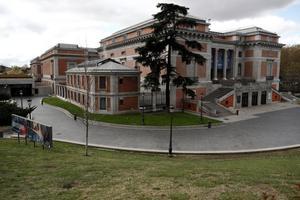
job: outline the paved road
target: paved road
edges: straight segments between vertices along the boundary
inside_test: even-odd
[[[243,121],[225,124],[224,126],[217,127],[210,129],[205,128],[184,130],[180,129],[174,129],[173,140],[173,151],[233,151],[255,149],[266,148],[270,148],[300,144],[300,107],[288,109],[261,114],[256,118]],[[89,142],[94,144],[106,146],[114,146],[120,148],[142,149],[168,151],[169,131],[160,129],[154,130],[136,129],[132,129],[117,127],[110,127],[98,125],[90,125],[90,137]],[[71,140],[77,142],[85,142],[85,133],[84,124],[79,121],[75,121],[60,111],[44,104],[42,107],[39,103],[39,98],[33,98],[33,105],[38,105],[38,108],[34,111],[33,115],[36,120],[47,124],[53,126],[54,136],[55,139]]]

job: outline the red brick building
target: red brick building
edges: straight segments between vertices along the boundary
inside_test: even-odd
[[[194,100],[184,97],[181,88],[171,87],[171,104],[180,109],[187,106],[191,111],[199,111],[199,101],[200,97],[207,97],[202,100],[207,101],[207,111],[221,107],[236,109],[243,107],[255,106],[281,100],[277,91],[279,86],[279,78],[280,52],[283,44],[278,43],[279,35],[257,27],[246,28],[224,33],[210,31],[209,24],[207,21],[190,16],[187,16],[198,23],[192,27],[181,27],[176,30],[187,39],[196,40],[203,46],[201,51],[193,49],[194,52],[202,55],[206,58],[206,62],[202,65],[194,63],[189,64],[183,63],[179,54],[175,51],[172,52],[172,64],[181,75],[193,79],[196,83],[191,88],[197,93],[197,99]],[[121,30],[101,40],[99,51],[100,58],[113,58],[125,65],[132,68],[139,67],[142,75],[141,79],[149,73],[149,68],[142,66],[135,62],[135,59],[138,55],[135,49],[143,45],[143,39],[149,37],[153,30],[149,27],[156,21],[152,19]],[[212,104],[216,104],[212,109],[208,106]],[[182,41],[179,37],[177,41]]]
[[[78,66],[68,70],[66,73],[67,82],[66,83],[66,87],[63,85],[56,85],[57,95],[81,107],[85,107],[87,99],[86,92],[87,94],[87,84],[89,88],[89,110],[95,113],[112,114],[136,111],[138,111],[139,107],[140,81],[140,72],[136,69],[127,67],[112,59],[107,59],[105,60],[100,60],[88,61],[78,65]],[[88,71],[85,74],[85,65]]]
[[[83,48],[73,44],[65,44],[59,43],[53,47],[48,50],[40,56],[32,60],[30,64],[33,70],[33,74],[37,81],[41,81],[45,83],[51,87],[53,92],[55,92],[55,84],[64,84],[66,80],[66,76],[65,72],[70,69],[83,62],[86,60],[98,59],[98,55],[96,49],[88,48]]]

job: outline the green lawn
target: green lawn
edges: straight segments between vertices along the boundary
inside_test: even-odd
[[[261,199],[265,200],[278,199],[300,199],[300,149],[279,152],[241,155],[211,156],[178,156],[170,158],[165,155],[144,154],[114,151],[107,151],[91,148],[89,157],[84,157],[84,146],[55,142],[53,150],[43,150],[40,146],[34,149],[32,143],[26,146],[23,142],[19,145],[16,140],[0,139],[0,197],[7,199],[137,199],[245,199]]]
[[[137,125],[141,125],[142,122],[140,113],[136,113],[124,114],[114,115],[94,114],[90,113],[90,119],[92,120],[118,124]],[[209,121],[213,123],[220,123],[219,121],[203,117],[203,120],[201,121],[199,116],[197,116],[187,113],[177,112],[173,113],[174,119],[173,123],[175,126],[194,125],[207,124]],[[79,107],[69,102],[64,101],[56,97],[47,97],[49,98],[44,98],[44,102],[51,105],[60,107],[68,111],[72,114],[81,117],[85,116],[83,110]],[[170,115],[165,112],[160,112],[156,113],[145,113],[145,125],[158,126],[165,126],[170,124]]]

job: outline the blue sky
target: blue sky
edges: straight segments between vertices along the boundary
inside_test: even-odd
[[[116,0],[112,1],[104,0],[13,0],[8,1],[0,1],[0,63],[8,66],[29,64],[30,60],[38,56],[45,51],[58,43],[73,43],[82,46],[86,46],[85,41],[89,47],[99,47],[99,41],[103,38],[118,30],[150,18],[150,16],[158,11],[156,7],[158,2],[173,2],[190,8],[190,14],[205,19],[211,19],[211,30],[216,31],[229,31],[245,27],[258,26],[281,35],[280,42],[289,45],[300,44],[300,0],[208,0],[127,0],[125,4],[123,0]]]

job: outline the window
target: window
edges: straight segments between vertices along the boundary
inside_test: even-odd
[[[268,76],[272,76],[272,72],[273,64],[272,62],[268,62],[268,69],[267,67],[268,74],[267,72]]]
[[[115,38],[113,38],[112,41],[112,43],[115,43]]]
[[[80,76],[78,74],[77,79],[77,86],[79,86],[80,82]]]
[[[77,95],[77,100],[80,104],[80,95],[81,94],[77,93],[78,97]]]
[[[67,69],[71,69],[75,67],[76,67],[77,63],[75,62],[67,62]]]
[[[106,110],[106,98],[104,97],[100,97],[100,110]]]
[[[123,78],[119,78],[119,84],[123,84]]]
[[[240,104],[241,102],[241,96],[237,96],[237,103]]]
[[[141,36],[141,31],[139,31],[141,30],[137,31],[137,36]]]
[[[99,88],[101,89],[105,89],[106,87],[106,77],[102,76],[101,75],[99,82]]]
[[[238,65],[238,74],[236,75],[241,76],[242,74],[242,64],[240,62]]]
[[[125,99],[121,98],[119,100],[119,105],[123,105],[124,104],[124,100]]]
[[[238,53],[238,57],[242,57],[242,51],[239,51]]]
[[[123,36],[123,39],[126,40],[127,38],[127,34]]]
[[[126,55],[126,51],[122,51],[121,54],[122,55]]]
[[[128,60],[125,58],[121,58],[120,61],[122,65],[125,65],[125,62]]]
[[[111,52],[110,57],[114,57],[114,53],[112,53]]]

